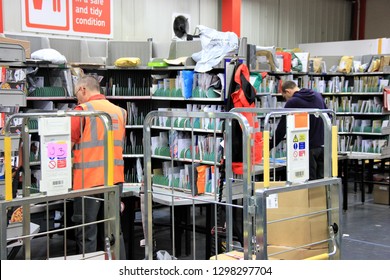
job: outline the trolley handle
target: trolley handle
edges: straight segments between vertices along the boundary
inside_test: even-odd
[[[337,231],[337,226],[336,224],[329,226],[329,233],[330,237],[333,247],[333,251],[329,253],[326,253],[310,257],[305,259],[306,260],[325,260],[332,256],[336,254],[337,250],[336,242],[335,237],[335,231]],[[334,228],[335,226],[336,228]]]

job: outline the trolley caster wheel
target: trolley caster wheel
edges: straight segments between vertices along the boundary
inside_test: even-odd
[[[106,242],[109,241],[110,246],[113,246],[115,243],[115,237],[112,233],[110,237],[106,237]]]

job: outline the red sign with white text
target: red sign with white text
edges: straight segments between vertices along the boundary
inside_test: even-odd
[[[55,0],[51,1],[35,0],[25,0],[25,14],[26,26],[30,28],[55,29],[53,30],[69,30],[69,9],[67,0]]]
[[[73,25],[74,31],[79,32],[93,33],[104,34],[110,34],[111,30],[110,25],[111,27],[111,5],[109,0],[97,0],[83,1],[73,0]]]
[[[22,5],[23,19],[22,28],[24,31],[43,32],[71,35],[88,36],[109,38],[113,38],[112,29],[112,10],[113,0],[22,0]]]

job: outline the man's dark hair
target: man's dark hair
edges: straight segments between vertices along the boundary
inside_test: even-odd
[[[296,83],[292,81],[285,81],[282,86],[282,93],[283,93],[288,89],[295,89],[293,88],[297,87]]]

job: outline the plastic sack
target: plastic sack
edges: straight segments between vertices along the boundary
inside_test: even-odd
[[[257,46],[256,44],[256,69],[259,69],[258,64],[261,63],[266,63],[270,65],[271,71],[275,71],[277,70],[275,69],[279,67],[278,62],[276,59],[276,50],[275,46]]]
[[[314,57],[309,59],[309,72],[317,73],[318,74],[322,73],[322,65],[321,67],[322,61],[322,57]]]
[[[291,71],[292,55],[290,52],[286,52],[280,51],[275,53],[278,55],[281,55],[283,58],[283,69],[280,69],[280,71],[282,71],[287,72],[287,73]]]
[[[250,72],[250,81],[254,88],[255,88],[256,92],[260,92],[260,86],[263,80],[263,75],[257,72]]]
[[[121,57],[123,58],[118,58],[114,63],[115,66],[120,67],[132,67],[137,66],[141,64],[141,62],[140,58],[136,57]]]
[[[56,50],[54,49],[46,48],[48,49],[41,49],[36,51],[31,54],[31,59],[49,61],[54,64],[63,64],[67,63],[65,56],[64,56]]]
[[[379,72],[383,72],[383,68],[390,65],[390,56],[388,55],[384,55],[380,57],[380,65],[378,70]]]
[[[193,81],[194,71],[188,70],[183,70],[182,72],[182,76],[183,82],[182,80],[183,90],[183,95],[185,99],[191,98],[192,96]]]
[[[158,250],[156,254],[157,260],[176,260],[178,259],[172,256],[165,250]]]
[[[301,61],[294,52],[291,52],[292,58],[291,63],[291,67],[292,71],[302,72],[302,63]]]
[[[200,38],[202,47],[201,51],[193,54],[192,56],[193,60],[197,62],[195,68],[195,72],[206,72],[212,69],[214,65],[218,65],[227,54],[234,53],[238,51],[239,43],[238,36],[233,32],[220,32],[202,25],[198,25],[197,28],[200,32]]]
[[[352,68],[353,60],[353,56],[342,56],[341,60],[340,61],[339,65],[337,69],[338,72],[345,73],[349,74],[351,72]]]

